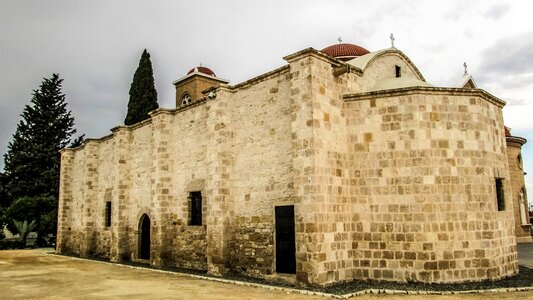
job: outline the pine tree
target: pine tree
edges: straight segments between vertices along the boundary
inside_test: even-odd
[[[4,175],[1,171],[0,174],[0,241],[2,238],[2,234],[1,232],[3,227],[6,222],[4,215],[5,211],[8,207],[7,192],[4,187]]]
[[[149,118],[148,113],[158,108],[157,97],[157,92],[155,88],[152,66],[149,53],[145,49],[142,54],[138,67],[133,78],[129,93],[130,97],[128,105],[128,111],[125,120],[125,125],[131,125]]]
[[[8,146],[8,151],[4,157],[3,189],[5,193],[4,206],[11,205],[21,198],[52,198],[54,202],[51,206],[56,207],[59,188],[59,177],[60,157],[59,150],[70,144],[71,136],[76,132],[74,128],[74,119],[66,108],[65,96],[61,90],[63,80],[59,78],[59,74],[53,74],[51,78],[43,80],[38,90],[34,90],[30,105],[26,105],[12,140]],[[49,202],[43,209],[42,214],[49,214]],[[18,217],[15,215],[8,215],[10,219]],[[6,211],[13,212],[13,208]]]

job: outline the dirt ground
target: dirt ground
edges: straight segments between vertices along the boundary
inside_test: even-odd
[[[177,274],[169,274],[148,270],[134,269],[111,264],[107,264],[86,260],[80,260],[48,254],[43,250],[8,250],[0,251],[0,299],[196,299],[305,299],[312,300],[329,298],[276,291],[255,287],[250,287],[204,280]],[[364,295],[353,298],[357,300],[380,299],[423,300],[476,299],[533,299],[533,292],[515,292],[511,293],[473,294],[444,296],[414,295]]]

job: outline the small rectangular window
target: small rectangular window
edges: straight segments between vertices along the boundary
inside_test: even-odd
[[[505,210],[504,191],[503,183],[503,179],[501,178],[496,178],[495,181],[495,186],[497,199],[497,203],[498,211],[502,211]]]
[[[395,74],[396,78],[402,77],[401,76],[401,67],[397,65],[395,65]]]
[[[189,193],[190,213],[190,218],[189,225],[202,225],[202,197],[201,192],[191,192]]]
[[[111,202],[109,201],[106,202],[105,215],[105,226],[107,227],[111,226]]]

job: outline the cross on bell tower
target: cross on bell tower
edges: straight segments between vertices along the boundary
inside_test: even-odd
[[[394,48],[394,44],[395,38],[392,32],[390,35],[391,44],[391,48]]]

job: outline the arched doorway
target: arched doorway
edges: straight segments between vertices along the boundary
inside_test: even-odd
[[[149,260],[150,258],[150,227],[151,229],[150,219],[147,214],[143,214],[140,219],[139,224],[139,258],[142,259]]]

